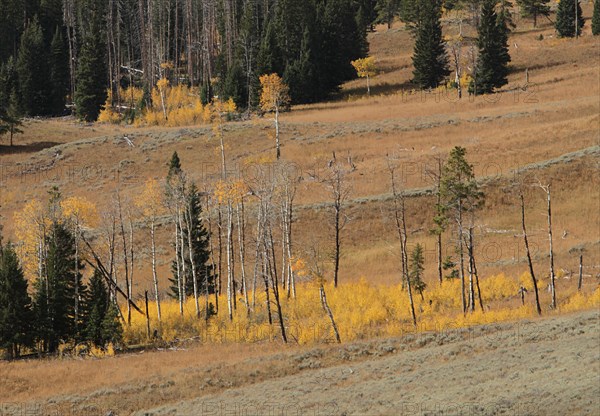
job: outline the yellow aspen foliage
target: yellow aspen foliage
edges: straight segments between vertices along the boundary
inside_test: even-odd
[[[113,98],[113,91],[110,89],[107,90],[107,98],[104,106],[99,115],[98,121],[102,123],[119,124],[132,115],[140,111],[144,94],[142,88],[132,87],[125,88],[119,87],[118,90],[118,99]]]
[[[377,70],[374,57],[365,57],[367,58],[358,59],[351,62],[357,73],[360,78],[366,78],[367,82],[367,91],[370,96],[370,78],[377,74]]]
[[[246,184],[243,180],[235,180],[233,181],[221,181],[217,182],[214,192],[215,196],[217,200],[220,204],[224,204],[230,202],[233,204],[239,203],[248,192],[248,188]]]
[[[21,242],[19,249],[19,254],[25,273],[29,276],[33,276],[37,274],[41,255],[40,250],[51,222],[47,215],[45,206],[38,199],[33,199],[26,203],[21,210],[14,213],[15,235],[17,240]]]
[[[260,100],[261,109],[266,112],[274,111],[278,111],[290,103],[289,88],[283,81],[284,80],[275,73],[269,75],[265,74],[260,77],[260,81],[262,89]]]
[[[163,198],[164,198],[164,191],[162,185],[155,179],[151,178],[147,180],[141,193],[138,197],[135,202],[136,207],[139,208],[143,216],[149,218],[154,218],[163,213],[165,209]]]
[[[362,58],[351,62],[352,66],[356,69],[357,75],[361,78],[374,77],[377,73],[377,69],[375,61],[375,58],[371,56],[371,57]]]
[[[382,336],[399,336],[416,332],[411,320],[408,300],[400,285],[375,285],[364,279],[338,286],[334,291],[332,283],[324,283],[328,298],[328,303],[333,312],[343,342]],[[483,301],[491,307],[483,313],[479,308],[474,312],[463,315],[460,302],[460,281],[445,281],[442,286],[434,285],[425,291],[425,300],[415,299],[419,322],[418,331],[447,331],[470,326],[514,320],[538,316],[531,298],[527,298],[526,305],[520,306],[517,292],[511,293],[518,284],[519,279],[502,275],[481,278]],[[188,299],[181,317],[177,300],[164,301],[161,307],[163,314],[160,335],[165,341],[198,336],[204,343],[236,343],[274,341],[280,336],[276,325],[270,326],[267,321],[264,290],[256,290],[256,308],[249,316],[245,313],[236,314],[231,322],[227,314],[212,316],[207,326],[204,320],[196,319],[194,299]],[[334,341],[329,319],[323,310],[315,279],[297,284],[297,298],[282,297],[281,301],[288,331],[301,345]],[[560,310],[565,311],[583,310],[600,306],[600,287],[590,294],[580,293],[565,294],[560,301]],[[133,314],[131,327],[125,327],[125,340],[130,343],[143,342],[146,338],[146,321],[143,315]],[[308,273],[304,259],[294,258],[293,263],[294,273]],[[513,298],[516,302],[509,301],[498,303],[494,300],[502,297]],[[151,315],[156,313],[154,305],[149,305]],[[226,303],[224,293],[218,302]],[[497,289],[500,293],[493,293],[488,291]]]
[[[94,227],[98,221],[98,213],[95,204],[84,198],[73,196],[61,201],[61,208],[65,218],[70,219],[80,227],[84,226],[89,227]]]

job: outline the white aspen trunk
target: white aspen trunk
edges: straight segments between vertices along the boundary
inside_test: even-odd
[[[155,220],[154,215],[151,220],[151,253],[152,269],[154,288],[156,305],[157,309],[157,317],[159,324],[161,321],[161,307],[159,293],[159,287],[157,275],[156,264],[156,253],[155,230]]]
[[[227,213],[227,237],[226,241],[227,261],[227,294],[228,312],[230,321],[234,320],[233,319],[233,301],[232,296],[235,296],[233,285],[232,250],[232,226],[233,228],[232,219],[232,207],[231,202],[228,202]]]
[[[463,314],[465,314],[467,309],[466,303],[465,282],[464,257],[463,232],[462,209],[462,200],[459,200],[458,211],[458,222],[459,256],[460,268],[461,290],[461,294],[462,306]]]
[[[279,106],[275,104],[275,117],[276,137],[276,157],[278,161],[280,158],[280,139],[279,118]]]
[[[547,195],[548,224],[549,246],[550,266],[551,291],[552,301],[551,305],[552,309],[556,309],[557,305],[556,300],[555,273],[554,264],[553,237],[552,232],[551,203],[551,199],[550,186],[545,188]]]
[[[323,284],[321,284],[320,287],[320,296],[322,304],[322,305],[328,316],[332,325],[336,339],[337,343],[341,343],[341,339],[339,333],[333,314],[328,304],[325,291]]]
[[[180,313],[183,317],[184,308],[183,310],[183,300],[182,291],[183,293],[181,274],[180,253],[179,238],[179,221],[178,217],[179,213],[178,207],[175,215],[175,241],[176,261],[177,275],[178,297]]]
[[[189,252],[189,258],[191,265],[193,284],[194,298],[196,318],[200,318],[199,298],[197,276],[196,271],[196,267],[194,259],[194,254],[192,240],[192,231],[191,233],[192,222],[191,213],[189,207],[186,210],[187,216],[186,214],[188,224],[187,229],[188,248]]]
[[[242,288],[248,316],[250,313],[250,308],[246,277],[245,268],[245,234],[244,205],[243,200],[238,206],[237,212],[238,232],[239,249],[242,287]]]
[[[185,243],[184,230],[182,221],[182,214],[178,207],[179,233],[178,237],[180,240],[179,244],[180,250],[179,256],[181,257],[180,262],[182,271],[181,276],[181,296],[184,306],[187,302],[187,275],[186,270],[185,247]]]

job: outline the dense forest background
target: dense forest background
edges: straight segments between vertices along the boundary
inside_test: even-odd
[[[6,102],[12,99],[26,115],[59,115],[65,113],[65,105],[73,104],[76,89],[84,83],[88,92],[94,84],[99,89],[110,89],[113,100],[119,101],[119,89],[133,85],[145,91],[145,99],[149,101],[152,88],[160,78],[167,78],[171,85],[183,84],[200,88],[205,103],[215,96],[234,99],[239,108],[253,107],[258,104],[259,75],[275,72],[281,75],[289,86],[294,103],[312,102],[324,98],[343,82],[356,76],[350,61],[367,55],[366,33],[376,19],[378,7],[375,0],[43,0],[5,0],[0,5],[0,75]]]

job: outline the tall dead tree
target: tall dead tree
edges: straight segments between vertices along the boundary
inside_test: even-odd
[[[436,236],[437,266],[438,278],[440,285],[443,283],[443,254],[442,237],[448,225],[448,219],[446,215],[445,209],[441,199],[441,181],[444,162],[441,156],[439,154],[435,159],[435,169],[427,169],[426,172],[428,175],[434,182],[436,198],[435,212],[433,220],[435,226],[431,229],[430,233]]]
[[[329,190],[332,200],[332,209],[333,213],[332,224],[334,231],[334,250],[333,254],[334,270],[334,287],[338,287],[338,282],[341,254],[341,244],[342,238],[341,233],[346,226],[349,220],[348,216],[343,213],[343,207],[350,194],[351,190],[348,179],[349,170],[344,167],[342,163],[337,160],[335,152],[332,153],[332,158],[328,163],[327,173],[324,182]]]
[[[550,189],[550,185],[542,185],[540,182],[539,187],[546,193],[547,207],[548,232],[549,244],[550,277],[551,305],[551,309],[556,309],[557,304],[556,301],[555,271],[554,266],[554,253],[553,246],[552,223],[551,194]]]
[[[400,245],[401,253],[401,258],[402,278],[407,291],[409,302],[412,321],[414,326],[417,327],[417,321],[414,304],[411,281],[409,277],[408,268],[407,239],[407,233],[404,195],[399,190],[396,173],[397,167],[396,163],[388,157],[388,169],[390,177],[390,184],[392,193],[393,201],[394,219]]]
[[[539,316],[542,312],[540,304],[538,287],[537,280],[535,276],[529,243],[527,231],[526,227],[525,214],[525,206],[524,197],[522,189],[520,189],[521,215],[521,222],[528,263],[531,278],[534,289],[536,304],[536,309]]]

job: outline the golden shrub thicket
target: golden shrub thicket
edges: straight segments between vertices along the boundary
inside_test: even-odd
[[[144,125],[174,127],[211,123],[212,115],[215,111],[223,111],[228,114],[235,113],[236,107],[231,99],[224,104],[217,101],[218,104],[203,105],[200,96],[200,90],[196,87],[189,87],[185,85],[171,85],[168,80],[163,78],[159,80],[151,92],[151,106],[145,107],[143,90],[135,87],[125,88],[119,88],[119,100],[113,100],[113,93],[109,90],[105,105],[99,116],[98,122],[118,124],[125,122],[139,126]]]
[[[516,279],[501,274],[481,280],[481,287],[484,305],[492,304],[484,313],[479,308],[473,313],[461,314],[460,281],[446,281],[442,286],[434,285],[424,293],[424,300],[416,295],[415,300],[419,320],[417,330],[412,326],[406,293],[400,286],[374,285],[363,279],[334,288],[332,284],[325,284],[329,305],[332,310],[343,342],[382,336],[397,336],[417,331],[441,331],[468,326],[513,320],[536,316],[532,291],[527,295],[526,304],[521,306],[518,292],[522,280],[526,285],[527,273]],[[241,302],[231,322],[225,312],[210,318],[208,323],[203,319],[196,319],[193,298],[186,304],[183,316],[180,315],[177,300],[162,302],[162,322],[159,326],[155,319],[156,314],[151,305],[151,327],[157,329],[162,339],[166,341],[189,338],[195,338],[207,343],[243,343],[276,340],[280,338],[276,315],[272,316],[275,324],[268,324],[264,290],[257,289],[255,309],[249,317]],[[335,342],[330,322],[321,305],[318,282],[309,282],[298,284],[296,299],[282,297],[282,307],[289,339],[301,344]],[[559,311],[574,311],[600,306],[600,288],[591,294],[585,295],[578,293],[562,298]],[[146,343],[146,323],[144,315],[135,314],[131,326],[125,328],[125,339],[129,344]],[[301,259],[296,259],[294,269],[302,268],[304,263]],[[227,303],[224,295],[219,301],[222,308]],[[214,294],[209,300],[214,304]],[[249,298],[254,298],[251,292]]]

